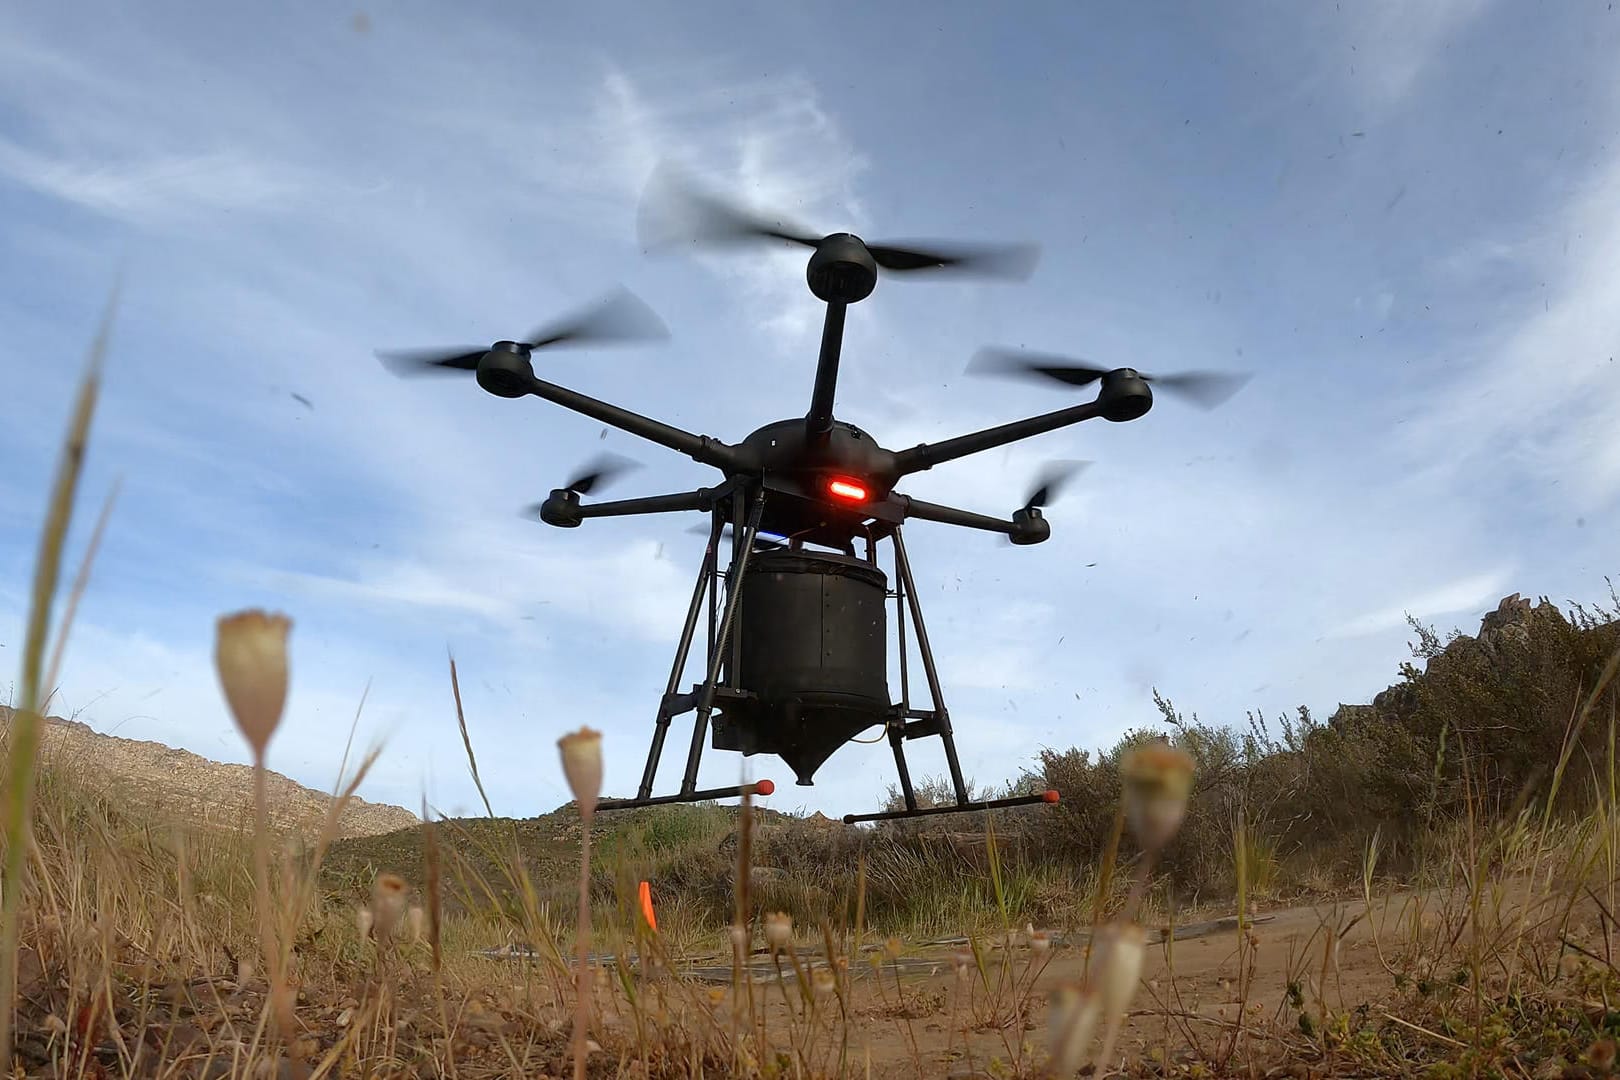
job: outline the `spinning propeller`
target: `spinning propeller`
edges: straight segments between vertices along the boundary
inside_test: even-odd
[[[1072,386],[1085,386],[1116,370],[1093,366],[1068,357],[1011,349],[991,347],[979,350],[968,367],[969,372],[1004,374],[1056,382]],[[1140,378],[1154,387],[1171,392],[1206,410],[1213,408],[1227,400],[1248,382],[1250,374],[1207,371],[1191,371],[1167,375],[1154,375],[1138,372]]]
[[[533,331],[526,342],[496,342],[494,347],[505,346],[526,355],[536,349],[551,347],[620,343],[668,338],[667,327],[645,303],[626,289],[620,288]],[[377,353],[380,360],[398,375],[416,375],[477,370],[481,360],[493,346],[464,346],[398,350]]]
[[[925,241],[874,244],[861,241],[847,233],[820,235],[790,223],[776,215],[753,212],[698,187],[672,166],[664,165],[652,176],[638,220],[640,240],[648,250],[664,249],[683,242],[716,247],[776,240],[820,250],[828,241],[856,240],[880,268],[889,271],[944,270],[984,277],[1022,280],[1030,276],[1040,252],[1036,244],[973,244]]]
[[[1050,504],[1074,476],[1092,463],[1088,461],[1062,461],[1050,463],[1041,470],[1037,484],[1030,494],[1026,503],[1022,509],[1026,512],[1039,509]]]
[[[640,467],[640,463],[620,455],[604,452],[591,459],[566,485],[556,491],[578,495],[587,495],[600,484],[608,482],[628,472]],[[523,509],[522,516],[532,518],[539,516],[543,503],[533,503]]]
[[[756,543],[768,547],[785,549],[789,546],[786,541],[771,534],[759,532],[755,536]],[[707,524],[697,524],[685,530],[688,534],[707,536],[711,530],[711,526]],[[720,535],[722,539],[728,542],[734,541],[735,531],[732,523],[728,522],[722,526]]]
[[[583,470],[562,489],[583,495],[588,494],[600,483],[607,481],[640,467],[640,463],[628,458],[609,452],[596,455]]]

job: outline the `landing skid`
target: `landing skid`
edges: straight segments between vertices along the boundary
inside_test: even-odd
[[[764,491],[755,491],[749,504],[735,488],[726,498],[732,512],[732,553],[728,571],[718,569],[719,546],[726,520],[714,513],[708,541],[656,722],[642,777],[635,798],[602,800],[597,807],[603,811],[773,793],[775,786],[771,780],[700,790],[695,785],[712,714],[721,703],[757,700],[757,694],[734,684],[741,665],[741,642],[736,630],[744,577],[748,572],[764,504]],[[906,819],[1057,802],[1058,791],[984,801],[969,798],[899,523],[875,522],[867,529],[865,562],[877,567],[877,543],[886,538],[892,543],[896,574],[886,598],[896,601],[901,695],[882,720],[894,758],[905,809],[844,815],[844,823]],[[919,808],[904,749],[907,741],[932,736],[940,737],[955,796],[954,804]],[[655,778],[673,717],[696,713],[681,785],[678,793],[653,796]],[[699,617],[707,604],[707,676],[687,693],[676,692],[688,663]],[[908,615],[912,624],[933,708],[912,708],[906,626]],[[725,601],[721,610],[720,579],[726,580]]]

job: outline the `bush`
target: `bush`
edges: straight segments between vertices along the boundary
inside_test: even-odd
[[[1534,606],[1514,595],[1485,617],[1477,638],[1454,632],[1445,640],[1414,620],[1413,656],[1426,666],[1401,665],[1402,680],[1365,705],[1343,706],[1324,724],[1301,706],[1296,717],[1281,717],[1276,735],[1264,718],[1251,714],[1244,732],[1185,717],[1155,691],[1165,730],[1133,732],[1111,750],[1095,757],[1081,748],[1042,753],[1038,776],[1063,793],[1063,802],[1038,825],[1038,843],[1045,857],[1085,863],[1105,848],[1114,827],[1119,758],[1143,739],[1168,738],[1197,762],[1197,784],[1185,824],[1164,861],[1172,869],[1165,883],[1182,894],[1220,895],[1232,889],[1232,837],[1241,813],[1252,853],[1263,849],[1274,866],[1347,880],[1359,876],[1365,844],[1379,830],[1386,869],[1398,873],[1414,870],[1423,837],[1473,812],[1483,820],[1499,820],[1527,806],[1550,806],[1557,815],[1574,815],[1591,806],[1599,788],[1616,783],[1608,757],[1618,693],[1615,684],[1600,685],[1620,645],[1620,601],[1610,610],[1573,606],[1568,616],[1546,600]],[[1560,753],[1574,730],[1572,768],[1560,776]]]

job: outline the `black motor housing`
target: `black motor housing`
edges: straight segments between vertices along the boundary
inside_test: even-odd
[[[886,627],[887,578],[882,569],[866,561],[836,553],[803,550],[754,552],[743,581],[739,615],[740,661],[734,673],[727,662],[726,682],[752,693],[752,701],[726,703],[714,718],[713,745],[716,749],[775,754],[796,772],[798,784],[809,786],[817,769],[846,741],[872,725],[884,723],[891,706],[887,682]]]

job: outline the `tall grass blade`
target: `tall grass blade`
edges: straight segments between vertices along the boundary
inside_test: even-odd
[[[12,1055],[12,1024],[16,1000],[18,915],[33,794],[34,769],[41,737],[42,674],[51,610],[101,382],[101,372],[120,289],[116,282],[91,347],[53,483],[37,560],[26,632],[19,707],[13,714],[3,806],[6,849],[0,888],[0,1017],[0,1045],[9,1062]]]

